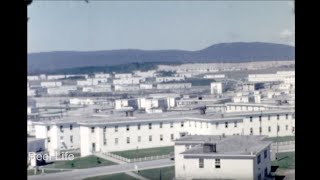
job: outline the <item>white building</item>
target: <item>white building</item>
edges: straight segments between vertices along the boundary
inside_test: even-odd
[[[39,76],[27,76],[27,80],[30,81],[35,81],[40,80]]]
[[[153,70],[150,70],[148,71],[135,71],[134,74],[135,76],[147,78],[148,77],[154,77],[155,76],[155,72],[157,71]]]
[[[115,109],[117,109],[117,110],[129,107],[131,107],[135,109],[137,108],[137,103],[138,105],[137,99],[119,99],[115,100]]]
[[[210,135],[202,136],[189,136],[183,137],[175,141],[175,179],[180,180],[205,179],[226,179],[249,180],[262,180],[271,177],[271,158],[270,151],[271,141],[264,141],[262,136],[214,136]]]
[[[90,86],[86,86],[82,87],[82,92],[96,93],[111,92],[112,92],[112,86],[109,84],[97,84],[99,85]]]
[[[174,81],[182,81],[186,79],[183,77],[175,77],[169,76],[167,77],[156,77],[155,80],[156,83],[160,83]]]
[[[208,75],[204,75],[203,78],[208,79],[221,79],[225,78],[225,75],[223,74],[206,74]]]
[[[152,114],[135,114],[131,117],[122,116],[112,117],[112,116],[89,118],[78,123],[80,126],[81,156],[85,156],[90,155],[95,152],[111,152],[116,151],[131,150],[147,148],[151,148],[167,146],[172,146],[175,139],[187,135],[266,135],[271,137],[280,136],[285,136],[294,135],[295,127],[294,113],[290,111],[272,111],[240,113],[226,113],[220,114],[215,112],[203,114],[187,111],[176,113],[161,113],[156,116]]]
[[[145,79],[140,77],[132,77],[128,78],[121,78],[113,79],[112,82],[114,85],[119,85],[134,84],[140,84],[140,83],[145,81]]]
[[[66,78],[66,75],[47,75],[47,80],[54,80]]]
[[[131,78],[132,76],[132,74],[130,73],[116,73],[118,74],[114,74],[114,78]]]
[[[104,79],[110,78],[112,76],[110,74],[102,73],[98,73],[94,74],[94,76],[95,78]]]
[[[144,90],[149,89],[153,89],[153,84],[146,84],[140,83],[140,88],[141,90],[146,89]]]
[[[168,90],[173,89],[189,89],[193,86],[192,85],[191,83],[167,83],[163,84],[157,84],[157,89],[170,89]]]
[[[233,102],[236,103],[249,103],[249,96],[236,96],[232,98]]]
[[[48,121],[34,122],[35,132],[35,137],[37,138],[46,139],[46,148],[48,151],[50,156],[54,156],[59,155],[61,151],[79,149],[80,147],[80,142],[79,125],[75,123],[75,120],[71,121],[65,120],[59,120],[57,121]]]
[[[138,85],[114,85],[114,91],[121,91],[119,92],[124,91],[139,91],[140,89],[140,85],[136,84]]]
[[[88,99],[86,99],[72,98],[70,100],[69,98],[69,103],[73,105],[93,105],[94,103],[95,102],[91,99],[86,98]]]
[[[279,71],[275,74],[249,74],[248,77],[248,81],[251,82],[265,82],[280,81],[284,81],[286,79],[287,82],[289,78],[290,80],[288,81],[294,81],[295,73],[294,71]]]
[[[69,92],[75,91],[77,90],[77,86],[73,86],[69,85],[71,86],[67,86],[53,87],[47,88],[47,94],[50,95],[67,95],[71,93]]]
[[[40,83],[41,88],[42,87],[47,87],[45,88],[52,87],[58,87],[62,86],[62,82],[60,81],[43,81],[41,82]]]
[[[222,94],[224,91],[223,83],[221,82],[212,82],[210,85],[210,90],[211,94],[218,95]]]

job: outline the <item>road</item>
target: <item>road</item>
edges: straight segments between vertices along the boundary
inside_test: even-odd
[[[160,159],[162,160],[147,161],[135,163],[122,164],[118,165],[107,166],[91,168],[87,169],[79,169],[65,172],[61,172],[48,174],[42,174],[38,175],[28,176],[28,180],[67,180],[65,179],[72,180],[80,180],[88,177],[105,175],[110,174],[121,173],[126,172],[135,171],[135,164],[137,165],[139,170],[156,168],[173,166],[174,165],[174,161],[167,159]]]

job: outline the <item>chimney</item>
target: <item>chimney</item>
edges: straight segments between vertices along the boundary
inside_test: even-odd
[[[209,153],[216,152],[216,143],[204,143],[203,148],[203,152],[205,153]]]

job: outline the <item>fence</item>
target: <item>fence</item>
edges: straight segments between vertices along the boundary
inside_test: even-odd
[[[139,162],[146,161],[156,160],[170,158],[171,156],[170,154],[164,155],[159,155],[155,156],[145,157],[130,159],[114,154],[112,153],[106,152],[102,154],[122,161],[129,163]]]
[[[276,142],[272,143],[272,146],[276,146],[279,145],[279,146],[284,145],[294,145],[295,143],[295,141],[285,141],[283,142]]]

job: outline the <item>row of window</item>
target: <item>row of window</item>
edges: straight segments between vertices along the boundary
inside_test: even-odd
[[[115,127],[115,132],[119,132],[118,131],[119,126],[117,124]],[[130,131],[130,125],[126,125],[126,131]],[[148,125],[148,129],[152,129],[152,123],[149,123]],[[95,127],[91,127],[91,132],[94,133],[95,131]],[[141,128],[141,124],[138,124],[137,127],[138,130],[142,129]],[[159,127],[161,128],[163,127],[163,123],[161,122],[160,121]],[[173,122],[170,123],[170,128],[173,128]],[[184,122],[181,122],[181,127],[184,127]],[[103,130],[103,132],[106,132],[106,127],[104,127]]]
[[[257,164],[260,164],[261,162],[261,157],[260,153],[257,157]],[[268,151],[266,150],[264,150],[264,158],[265,160],[268,156]]]
[[[280,115],[276,115],[278,121],[280,119]],[[268,120],[271,120],[271,115],[268,115]],[[286,114],[285,117],[285,119],[288,119],[288,116],[290,115]],[[259,116],[259,121],[263,120],[262,119],[262,116]],[[250,121],[251,123],[253,118],[251,115],[250,117]],[[292,119],[294,119],[294,115],[292,115]]]
[[[71,134],[70,138],[70,142],[73,143],[73,136]],[[49,136],[47,139],[48,144],[49,143],[51,142],[51,138]],[[63,140],[64,138],[64,136],[60,136],[60,140]]]
[[[215,168],[218,168],[216,169],[221,168],[221,166],[220,159],[215,159]],[[203,158],[199,158],[199,168],[204,168],[204,159]]]
[[[126,143],[129,144],[131,143],[131,139],[130,137],[126,137]],[[118,145],[119,143],[119,138],[115,138],[114,141],[115,145]],[[153,139],[153,136],[151,135],[149,135],[148,140],[150,143]],[[141,142],[141,136],[138,136],[137,138],[137,142]],[[107,140],[108,139],[104,138],[103,143],[105,145],[107,145]],[[171,134],[170,137],[171,140],[174,140],[174,134]],[[160,135],[160,141],[163,141],[164,140],[163,135]]]
[[[285,130],[288,131],[289,130],[289,126],[287,125],[285,125]],[[277,132],[280,132],[280,125],[278,125],[277,128]],[[268,126],[268,131],[270,134],[271,130],[271,126]],[[259,127],[259,132],[261,135],[262,131],[262,127]],[[253,134],[253,128],[250,128],[250,134]],[[292,132],[294,132],[294,127],[292,127]]]
[[[60,127],[60,132],[64,132],[63,128],[64,128],[62,124]],[[73,126],[74,125],[70,124],[69,129],[72,130],[73,130]],[[47,126],[47,131],[50,131],[51,127],[50,129],[50,126]]]

